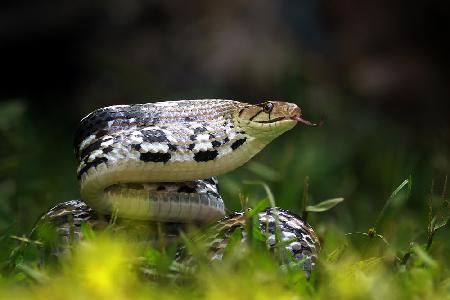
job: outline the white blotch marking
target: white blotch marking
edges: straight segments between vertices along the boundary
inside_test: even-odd
[[[188,152],[185,153],[181,152],[175,152],[171,154],[171,161],[193,161],[193,157],[194,157],[192,153]]]
[[[105,148],[113,144],[114,142],[114,140],[112,139],[108,139],[110,140],[107,140],[101,143],[100,146],[104,148]]]
[[[91,162],[102,155],[103,155],[103,151],[98,149],[93,151],[92,151],[89,156],[87,161],[90,162]]]
[[[103,140],[113,139],[113,136],[109,135],[105,135],[100,138]]]
[[[291,220],[290,219],[287,223],[287,225],[296,229],[301,229],[301,227],[298,223]]]
[[[206,151],[213,148],[211,143],[209,142],[198,142],[200,143],[196,143],[194,147],[193,152],[196,153],[200,151]]]
[[[81,152],[84,148],[92,143],[95,139],[95,135],[91,135],[89,136],[82,141],[79,147],[79,151]]]
[[[130,143],[133,144],[141,144],[143,141],[143,137],[141,136],[135,135],[131,135],[129,141],[130,139]]]
[[[141,148],[141,152],[145,152],[158,153],[156,152],[163,153],[167,153],[169,149],[168,145],[164,143],[152,143],[144,142],[140,144]]]
[[[207,134],[201,133],[203,134],[198,134],[196,138],[197,141],[202,142],[208,142],[209,140],[209,134]]]
[[[267,241],[266,241],[268,245],[272,246],[275,245],[276,242],[275,235],[270,235],[267,239]]]
[[[301,243],[299,242],[294,242],[290,244],[290,245],[293,250],[297,250],[298,251],[302,249]]]
[[[283,232],[283,241],[291,240],[296,238],[296,235],[293,233],[289,232],[285,231],[287,232]]]

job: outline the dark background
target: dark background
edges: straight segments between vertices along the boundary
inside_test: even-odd
[[[326,125],[318,129],[298,126],[270,145],[248,165],[221,178],[223,195],[230,210],[239,209],[238,191],[248,193],[252,202],[264,195],[258,187],[242,185],[243,180],[264,180],[273,189],[278,205],[300,211],[305,178],[309,176],[309,194],[311,203],[338,196],[345,197],[345,202],[327,213],[311,216],[311,221],[321,231],[324,224],[333,224],[345,231],[364,231],[374,223],[381,208],[391,192],[410,174],[413,182],[411,198],[399,197],[389,209],[383,228],[387,237],[400,236],[398,242],[403,244],[424,233],[428,216],[427,203],[432,186],[436,195],[442,194],[445,177],[450,171],[450,111],[447,104],[450,92],[448,82],[450,66],[448,40],[450,11],[443,1],[296,1],[99,1],[3,1],[0,7],[0,64],[2,77],[0,85],[0,231],[13,224],[19,232],[27,232],[39,216],[56,203],[78,197],[72,142],[73,134],[79,120],[93,109],[109,105],[182,99],[225,98],[257,103],[269,99],[282,99],[300,104],[306,118],[315,121],[323,119]]]

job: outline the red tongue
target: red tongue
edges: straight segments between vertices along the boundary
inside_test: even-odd
[[[313,123],[300,117],[301,116],[295,116],[291,117],[291,118],[299,123],[302,123],[308,126],[314,126],[314,127],[318,126],[322,126],[323,122],[322,121],[317,124],[318,123]]]

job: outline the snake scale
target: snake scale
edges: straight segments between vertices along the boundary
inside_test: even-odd
[[[86,221],[95,226],[102,216],[116,215],[122,219],[135,221],[130,227],[135,227],[139,224],[163,224],[167,236],[177,236],[177,230],[188,224],[206,224],[217,221],[214,226],[217,232],[210,240],[211,259],[221,259],[229,237],[239,227],[245,239],[245,212],[235,212],[225,217],[225,206],[218,189],[217,177],[244,164],[274,139],[299,123],[316,126],[301,118],[301,110],[296,104],[278,101],[269,101],[259,104],[250,104],[232,100],[207,99],[203,100],[182,100],[130,105],[118,105],[97,109],[82,119],[76,132],[74,142],[75,154],[79,164],[77,171],[82,201],[76,200],[60,203],[40,219],[54,223],[62,237],[69,237],[70,226],[75,225],[75,234],[81,236],[80,225]],[[266,242],[269,248],[274,248],[277,242],[275,238],[278,229],[286,248],[296,260],[304,262],[303,268],[308,275],[314,266],[319,245],[319,241],[312,228],[298,216],[284,209],[271,207],[258,214],[260,230],[268,236]]]

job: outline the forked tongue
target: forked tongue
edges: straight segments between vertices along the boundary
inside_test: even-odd
[[[316,127],[318,126],[322,126],[323,125],[323,121],[321,121],[318,123],[314,123],[304,119],[300,116],[295,116],[291,118],[299,123],[306,124],[304,125]]]

